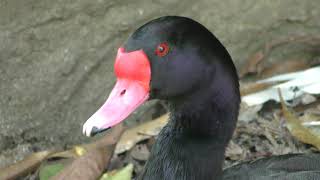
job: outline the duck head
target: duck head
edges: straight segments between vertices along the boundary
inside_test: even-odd
[[[239,101],[238,76],[230,56],[224,47],[210,31],[200,24],[188,18],[173,16],[166,16],[151,21],[136,30],[129,38],[123,46],[119,48],[115,61],[114,69],[117,80],[115,85],[108,98],[101,108],[88,119],[83,127],[83,133],[90,136],[109,128],[121,122],[128,116],[138,107],[146,101],[152,99],[158,99],[167,100],[173,104],[175,108],[187,106],[188,102],[203,101],[203,98],[198,98],[201,94],[204,95],[209,91],[210,96],[204,98],[215,98],[218,104],[234,103],[238,105]],[[238,102],[231,102],[234,100]]]

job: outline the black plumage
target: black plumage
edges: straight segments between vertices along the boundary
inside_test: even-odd
[[[202,25],[188,18],[173,16],[169,16],[156,19],[142,26],[130,37],[125,45],[127,51],[142,49],[147,53],[152,68],[151,89],[151,98],[167,100],[170,108],[170,121],[159,134],[157,141],[152,149],[151,155],[139,179],[146,180],[224,180],[311,180],[320,179],[320,154],[278,156],[238,165],[223,171],[224,152],[236,125],[239,108],[240,98],[238,79],[235,67],[228,52],[215,36]],[[157,57],[154,53],[154,47],[161,42],[168,42],[171,51],[164,57]]]

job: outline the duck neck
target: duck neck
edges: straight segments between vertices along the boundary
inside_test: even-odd
[[[162,130],[158,136],[156,143],[153,146],[149,159],[139,179],[147,180],[170,179],[180,180],[191,179],[221,180],[225,149],[232,136],[237,121],[240,99],[239,86],[237,76],[234,70],[227,71],[226,68],[216,68],[215,74],[209,74],[208,79],[203,79],[203,85],[195,88],[183,96],[175,97],[170,97],[169,103],[170,117],[169,122]]]
[[[239,100],[236,96],[232,96],[235,92],[231,92],[227,97],[227,91],[221,92],[217,92],[214,88],[204,87],[186,97],[175,99],[169,102],[170,114],[170,121],[168,124],[171,134],[176,134],[175,142],[171,142],[174,149],[179,149],[179,153],[188,154],[195,157],[187,157],[189,161],[198,163],[193,165],[201,168],[201,171],[193,171],[196,179],[212,179],[217,180],[222,178],[222,165],[223,167],[225,149],[234,131],[236,125],[238,113]],[[178,148],[182,146],[187,148]],[[181,144],[182,141],[186,144]]]
[[[225,149],[233,133],[237,119],[239,102],[238,96],[231,96],[238,93],[232,92],[226,96],[226,91],[221,92],[217,92],[208,87],[198,89],[198,91],[186,97],[175,98],[169,102],[170,114],[170,119],[168,124],[161,131],[156,142],[153,147],[150,157],[142,174],[141,179],[145,180],[166,179],[174,179],[178,180],[195,179],[222,180],[222,168],[224,160],[224,155]]]
[[[209,137],[214,141],[219,142],[223,142],[225,146],[230,139],[233,133],[237,120],[240,98],[239,100],[238,90],[234,89],[238,87],[232,88],[223,88],[227,90],[221,91],[217,91],[215,85],[209,85],[209,87],[198,88],[198,90],[186,96],[173,99],[174,100],[169,101],[170,119],[169,125],[172,126],[172,130],[187,135],[189,134],[195,136],[205,136]],[[218,84],[223,86],[223,83],[219,83]]]

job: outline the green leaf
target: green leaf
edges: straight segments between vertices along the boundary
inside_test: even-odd
[[[61,171],[64,167],[64,165],[60,163],[54,163],[56,164],[51,164],[43,166],[40,170],[39,175],[40,180],[50,180],[48,179],[52,177]]]
[[[133,164],[128,164],[127,166],[122,169],[117,171],[114,173],[106,173],[99,179],[102,180],[131,180],[132,176],[133,168]]]

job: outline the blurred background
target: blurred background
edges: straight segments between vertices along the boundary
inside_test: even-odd
[[[162,0],[139,0],[133,1],[95,0],[0,0],[0,168],[23,158],[30,153],[52,148],[68,148],[75,144],[87,142],[91,140],[82,135],[82,125],[93,112],[103,103],[114,84],[113,63],[118,48],[137,27],[154,18],[166,15],[178,15],[190,17],[198,21],[210,29],[222,42],[230,53],[238,69],[242,82],[253,77],[262,78],[281,73],[305,69],[319,62],[319,40],[313,37],[319,37],[320,29],[320,1],[308,0],[283,0],[279,1],[235,0],[200,0],[196,1]],[[156,117],[164,113],[165,109],[160,102],[148,102],[129,118],[128,124],[133,125]]]

